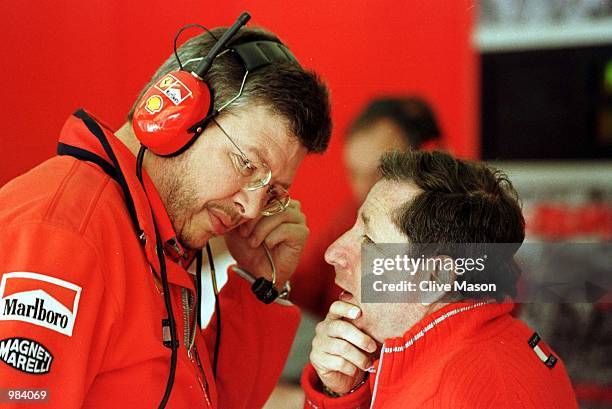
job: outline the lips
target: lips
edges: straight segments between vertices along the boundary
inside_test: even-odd
[[[219,210],[215,209],[208,209],[213,229],[216,235],[221,235],[235,227],[237,223],[234,223],[229,216],[228,216],[223,212]]]
[[[222,222],[221,219],[211,212],[209,213],[213,231],[214,231],[215,235],[220,235],[224,234],[227,230],[227,229]]]
[[[340,293],[339,298],[342,301],[350,302],[353,298],[353,294],[349,292],[344,290]]]
[[[355,302],[353,293],[346,289],[347,287],[336,281],[335,284],[342,290],[340,294],[339,295],[339,299],[343,301],[350,302]]]

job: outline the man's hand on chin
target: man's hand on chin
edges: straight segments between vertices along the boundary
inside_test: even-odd
[[[334,301],[325,319],[317,325],[315,338],[313,339],[310,360],[323,385],[333,392],[340,395],[347,393],[364,379],[366,372],[372,361],[372,355],[377,349],[376,341],[360,330],[351,322],[361,314],[359,307],[344,301]]]

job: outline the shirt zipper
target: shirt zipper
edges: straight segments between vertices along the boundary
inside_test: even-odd
[[[208,407],[213,407],[209,397],[209,387],[204,370],[199,359],[199,355],[195,346],[196,324],[197,314],[193,313],[193,319],[191,312],[195,304],[191,293],[187,288],[181,287],[181,295],[183,311],[184,337],[184,342],[189,360],[191,361],[192,365],[196,366],[198,373],[197,379],[204,394]]]

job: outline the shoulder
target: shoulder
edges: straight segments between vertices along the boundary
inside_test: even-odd
[[[113,180],[95,165],[68,157],[62,156],[50,159],[4,186],[0,191],[0,246],[8,250],[0,260],[0,265],[6,271],[30,271],[18,269],[36,267],[62,274],[76,275],[99,282],[109,270],[110,255],[116,255],[126,244],[126,238],[134,235],[120,234],[128,228],[132,234],[131,224],[124,205],[121,190]],[[117,260],[119,266],[122,260]]]
[[[87,292],[87,296],[104,293],[103,289],[109,289],[105,296],[113,298],[112,305],[115,310],[124,293],[125,258],[128,253],[125,236],[121,234],[121,228],[125,230],[131,227],[120,189],[112,179],[96,166],[70,157],[54,157],[5,185],[0,191],[0,247],[7,250],[0,255],[0,272],[28,272],[50,277],[49,282],[56,280],[69,283]]]
[[[448,360],[444,369],[443,379],[440,386],[442,396],[452,396],[456,400],[465,403],[460,407],[481,408],[538,408],[575,407],[575,397],[564,365],[561,359],[555,355],[559,359],[553,368],[547,367],[528,343],[534,332],[519,320],[508,316],[508,325],[495,334],[483,334],[481,339],[477,338],[457,349]]]
[[[125,213],[120,189],[113,180],[95,165],[66,156],[59,156],[48,160],[26,173],[11,181],[0,189],[0,225],[4,229],[13,226],[41,223],[58,227],[79,235],[85,235],[93,216],[103,213],[117,217]]]

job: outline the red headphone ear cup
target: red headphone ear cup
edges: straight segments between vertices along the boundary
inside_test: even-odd
[[[132,125],[136,136],[143,145],[156,154],[162,156],[170,156],[180,151],[193,141],[194,134],[187,131],[190,127],[207,116],[212,112],[212,93],[207,83],[197,79],[187,71],[175,71],[165,75],[146,91],[138,104],[133,116]]]

